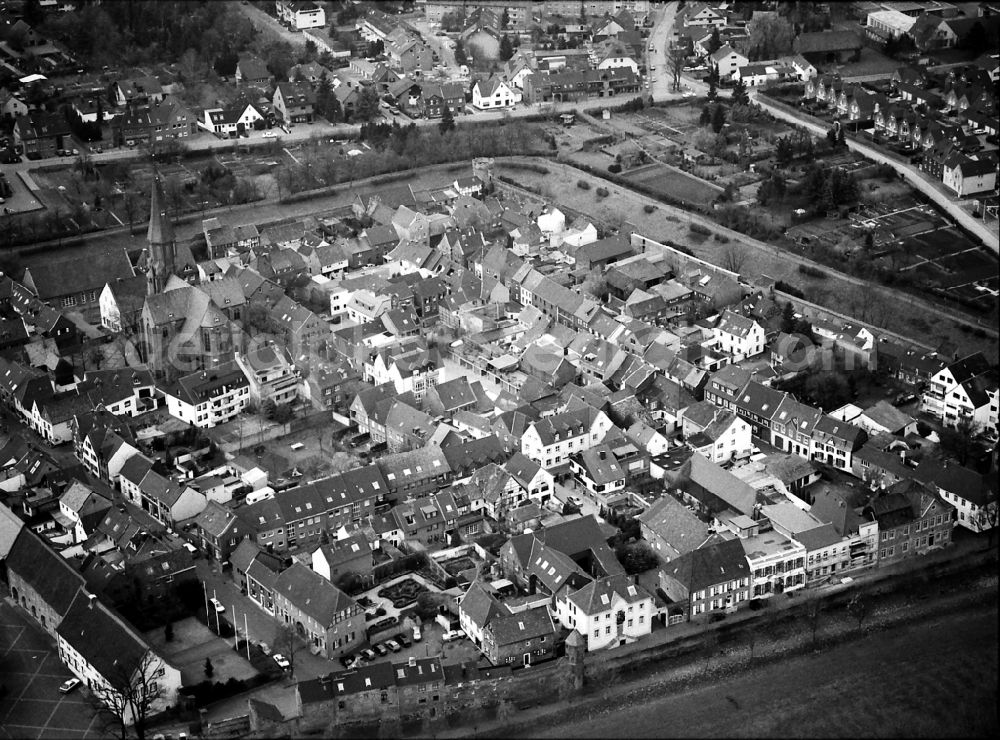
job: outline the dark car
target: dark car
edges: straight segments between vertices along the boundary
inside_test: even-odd
[[[373,646],[373,650],[380,656],[386,656],[389,652],[389,648],[383,643],[379,643]]]
[[[404,648],[408,648],[412,645],[412,641],[408,635],[401,632],[393,638],[396,641],[401,644]]]

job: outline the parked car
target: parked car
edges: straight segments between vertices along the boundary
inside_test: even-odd
[[[365,648],[359,653],[363,659],[369,661],[375,660],[378,656],[373,650]]]
[[[76,678],[71,678],[60,685],[59,689],[60,693],[67,694],[75,690],[81,683],[80,679]]]
[[[262,133],[263,138],[274,138],[278,135],[273,131],[269,130],[268,131],[264,131],[263,135]]]
[[[384,656],[388,654],[389,650],[385,643],[379,643],[373,646],[376,653],[380,656]]]
[[[459,629],[457,630],[449,630],[444,633],[442,638],[444,642],[449,642],[453,641],[458,640],[465,637],[465,633],[464,630]]]
[[[225,612],[225,607],[214,597],[210,599],[209,598],[209,602],[216,612],[221,614]]]
[[[279,653],[277,653],[272,656],[274,661],[278,666],[284,670],[288,670],[290,667],[290,663],[284,656]]]
[[[409,648],[412,644],[412,640],[406,634],[401,632],[394,639],[401,644],[405,648]]]
[[[419,626],[415,626],[412,628],[413,642],[417,642],[421,641],[422,637],[421,629]]]
[[[398,643],[395,639],[388,639],[384,644],[393,652],[398,652],[402,650],[402,645]]]
[[[897,396],[894,403],[898,406],[907,404],[917,400],[917,396],[912,393],[905,393]]]

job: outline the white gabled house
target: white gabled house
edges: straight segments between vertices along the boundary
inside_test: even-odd
[[[499,77],[495,75],[485,81],[478,81],[473,88],[472,97],[472,106],[480,110],[489,110],[513,108],[521,99],[521,93],[509,85]]]
[[[641,586],[634,583],[631,577],[624,575],[615,575],[598,579],[571,593],[563,590],[555,598],[555,615],[563,627],[577,631],[586,638],[587,650],[592,651],[624,645],[650,633],[655,611],[652,596]]]
[[[734,363],[759,355],[764,351],[765,341],[765,333],[763,327],[755,320],[734,312],[726,310],[713,330],[713,337],[718,349],[731,355]]]
[[[175,384],[162,388],[169,413],[176,418],[201,428],[210,428],[229,421],[246,408],[250,401],[250,385],[243,371],[233,360],[208,370],[199,371],[178,379]]]
[[[553,415],[534,422],[521,438],[521,452],[542,467],[550,470],[568,463],[570,454],[584,451],[600,443],[611,428],[613,424],[607,415],[590,407],[586,407]]]
[[[998,406],[1000,402],[1000,385],[996,371],[991,368],[982,353],[978,352],[954,362],[938,371],[931,379],[928,387],[922,397],[921,410],[940,419],[945,427],[956,428],[960,420],[968,419],[976,429],[995,429],[998,423]]]

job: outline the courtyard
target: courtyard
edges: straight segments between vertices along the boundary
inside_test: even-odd
[[[206,659],[210,659],[213,667],[212,682],[226,683],[230,678],[243,680],[257,676],[257,672],[245,657],[234,651],[232,644],[215,634],[193,616],[173,624],[174,638],[168,642],[165,638],[165,630],[161,628],[144,633],[148,641],[167,659],[180,668],[183,685],[188,686],[209,680],[204,671]]]

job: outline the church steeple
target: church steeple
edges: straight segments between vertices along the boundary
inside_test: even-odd
[[[156,176],[153,183],[151,198],[151,210],[147,235],[148,249],[147,272],[147,296],[162,292],[167,281],[175,268],[175,237],[172,222],[166,211],[160,178]]]

